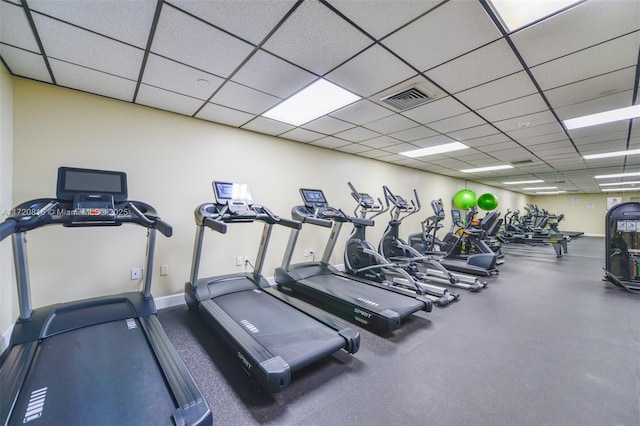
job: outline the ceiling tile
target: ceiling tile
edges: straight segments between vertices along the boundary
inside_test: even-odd
[[[199,118],[232,126],[239,127],[246,123],[254,117],[255,115],[222,106],[209,103],[200,110],[195,118]]]
[[[426,15],[386,38],[383,44],[405,59],[416,68],[421,71],[429,69],[499,38],[500,34],[482,7],[479,2],[463,1],[450,1],[433,10]]]
[[[638,59],[638,49],[640,45],[640,32],[637,32],[561,58],[530,68],[533,75],[543,90],[554,88],[580,80],[589,78],[635,65]]]
[[[633,90],[623,91],[611,95],[603,96],[599,98],[555,109],[557,115],[562,120],[605,111],[629,106],[633,104]]]
[[[28,4],[31,9],[74,24],[89,30],[144,49],[148,41],[150,29],[153,21],[157,2],[155,0],[117,1],[96,0],[90,1],[62,1],[40,0],[29,0]]]
[[[523,71],[467,90],[459,93],[455,96],[470,108],[477,109],[498,104],[532,94],[538,92],[525,71]]]
[[[503,134],[496,134],[473,139],[465,142],[469,146],[477,147],[499,143],[510,141],[512,140],[509,137]]]
[[[447,98],[438,99],[406,111],[401,114],[417,122],[424,124],[433,122],[468,112],[470,110],[452,97],[445,97]]]
[[[408,142],[414,141],[420,139],[429,138],[438,134],[425,126],[417,126],[404,130],[403,130],[390,134],[390,136],[403,141]]]
[[[558,132],[554,133],[546,134],[543,135],[524,138],[519,138],[518,141],[522,145],[527,147],[540,144],[542,143],[546,143],[564,140],[569,140],[564,132]]]
[[[41,53],[24,11],[22,7],[4,2],[0,2],[0,40],[4,43],[37,53]]]
[[[415,145],[407,143],[397,143],[399,144],[390,145],[386,147],[384,147],[384,150],[393,153],[397,153],[414,150],[418,148]]]
[[[301,128],[296,128],[292,130],[282,134],[279,136],[287,139],[294,140],[300,142],[306,143],[314,141],[324,137],[325,135],[308,130]]]
[[[243,129],[255,131],[260,133],[272,135],[276,135],[287,132],[293,129],[295,127],[285,123],[270,119],[262,117],[257,117],[248,123],[242,126]]]
[[[375,7],[371,7],[371,0],[331,0],[330,3],[362,29],[377,39],[379,39],[400,27],[421,14],[429,10],[444,0],[404,0],[400,2],[396,1],[380,1],[376,2]]]
[[[447,132],[447,136],[448,136],[458,141],[462,141],[464,142],[482,137],[492,135],[500,132],[492,126],[488,124],[484,124],[482,125],[473,127],[461,130],[451,132]]]
[[[316,76],[302,69],[280,59],[270,54],[260,50],[253,55],[249,60],[233,77],[234,81],[281,98],[286,98],[290,96],[318,78]]]
[[[162,10],[151,48],[153,52],[174,60],[222,77],[226,77],[233,72],[242,61],[250,54],[253,49],[251,45],[244,42],[169,6],[165,6]]]
[[[630,32],[640,28],[640,3],[634,0],[628,1],[616,1],[615,6],[611,0],[592,0],[583,3],[549,19],[525,29],[512,35],[512,39],[528,66],[533,66],[552,59],[557,58]]]
[[[333,149],[342,146],[348,145],[350,142],[331,136],[330,136],[311,142],[310,141],[310,145],[320,146],[321,147]]]
[[[50,64],[52,68],[58,84],[62,86],[113,98],[131,102],[133,98],[136,86],[136,82],[86,68],[53,59],[50,59]]]
[[[44,82],[51,83],[50,75],[42,56],[31,52],[0,44],[0,55],[9,67],[12,73],[16,75]]]
[[[353,124],[328,116],[324,116],[303,125],[304,128],[321,133],[329,135],[336,133],[355,127]]]
[[[401,115],[397,114],[367,123],[363,126],[371,130],[373,130],[379,133],[386,134],[393,133],[402,130],[408,129],[414,127],[417,123]]]
[[[356,127],[351,129],[335,134],[336,137],[352,142],[359,142],[379,136],[380,134],[371,130],[361,127]]]
[[[505,120],[495,121],[493,124],[501,130],[505,132],[531,127],[538,126],[544,124],[557,122],[551,111],[544,111],[542,112],[534,113]]]
[[[211,102],[254,114],[261,114],[280,101],[280,99],[267,94],[233,82],[227,82],[216,94],[211,100]]]
[[[147,60],[142,81],[145,84],[154,86],[203,100],[207,100],[224,81],[218,77],[159,56],[154,54],[150,54]],[[200,83],[199,80],[204,80],[209,83]]]
[[[401,143],[400,141],[395,139],[388,136],[381,136],[371,139],[366,140],[359,143],[362,145],[368,146],[372,148],[384,148]]]
[[[553,134],[564,131],[561,125],[556,122],[544,124],[541,125],[522,128],[504,132],[511,137],[518,141],[528,138],[537,136],[541,136],[549,134]]]
[[[480,125],[485,124],[485,121],[483,120],[474,113],[469,112],[464,114],[463,114],[428,124],[429,127],[441,133],[447,133]]]
[[[233,0],[199,1],[187,0],[171,0],[172,4],[216,26],[232,33],[254,44],[261,42],[267,35],[286,14],[295,3],[295,0],[280,0],[273,2],[246,0],[241,1]]]
[[[479,109],[478,112],[482,117],[491,122],[517,117],[548,110],[548,108],[542,97],[537,93],[533,94],[485,108]]]
[[[347,88],[357,94],[365,98],[377,93],[408,79],[416,75],[416,72],[378,45],[374,45],[350,60],[325,76],[327,79],[343,87]],[[375,70],[375,72],[361,72],[364,70]]]
[[[361,125],[371,121],[377,120],[389,116],[393,114],[393,112],[368,100],[361,100],[330,114],[332,116],[357,125]]]
[[[267,41],[263,46],[266,50],[299,65],[312,72],[322,75],[344,62],[371,44],[371,40],[320,2],[303,2],[274,34]]]
[[[376,149],[370,149],[372,150],[362,152],[357,155],[359,155],[364,157],[376,159],[377,158],[383,157],[389,155],[389,153],[388,152]]]
[[[202,105],[202,101],[189,97],[142,84],[139,89],[138,95],[136,99],[136,103],[186,115],[191,115],[195,113],[198,108]]]
[[[366,151],[370,151],[372,149],[369,147],[365,146],[355,143],[347,145],[336,148],[336,150],[343,152],[354,154],[359,154]]]
[[[50,58],[54,58],[122,77],[137,80],[139,75],[144,51],[130,46],[49,18],[44,17],[38,14],[33,15],[35,24],[40,34],[46,55]]]
[[[616,93],[633,89],[636,69],[636,67],[629,67],[624,69],[563,86],[546,91],[545,94],[552,107],[558,108],[587,101],[605,96],[608,94]]]
[[[455,140],[448,137],[444,135],[437,135],[430,137],[426,138],[417,140],[410,142],[414,145],[417,145],[418,147],[423,148],[440,145],[455,142]]]
[[[450,93],[455,93],[505,76],[522,70],[522,66],[505,40],[501,39],[439,66],[427,72],[426,76],[436,82]]]

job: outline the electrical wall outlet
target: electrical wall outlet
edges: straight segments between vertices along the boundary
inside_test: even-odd
[[[304,250],[304,257],[308,257],[312,256],[314,252],[313,249],[309,248],[305,249]]]
[[[244,265],[244,256],[240,256],[236,257],[236,266],[240,266]]]
[[[142,268],[132,268],[131,271],[131,280],[137,280],[141,278],[142,274]]]

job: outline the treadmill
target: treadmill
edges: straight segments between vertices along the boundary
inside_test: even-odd
[[[273,288],[261,274],[271,233],[275,224],[295,229],[302,227],[300,222],[277,217],[265,207],[253,203],[248,186],[244,184],[213,181],[216,203],[204,203],[195,209],[196,232],[190,281],[185,284],[185,300],[190,310],[197,310],[204,320],[221,335],[236,353],[238,365],[270,393],[282,391],[289,385],[292,373],[316,361],[342,349],[353,354],[359,349],[360,337],[359,333],[310,305],[289,297]],[[265,222],[253,272],[231,274],[213,277],[199,278],[199,270],[205,229],[209,228],[223,234],[227,233],[227,224],[243,224],[253,222]]]
[[[45,198],[24,202],[14,209],[11,216],[0,225],[0,240],[12,235],[19,308],[19,317],[14,325],[7,357],[0,370],[0,425],[27,424],[66,425],[73,424],[114,425],[118,424],[189,425],[212,425],[212,414],[207,403],[157,319],[154,301],[151,295],[152,272],[157,231],[168,237],[172,234],[172,227],[159,218],[155,210],[146,203],[128,200],[126,174],[121,172],[59,167],[56,198]],[[124,222],[148,228],[145,274],[143,290],[58,304],[32,309],[26,249],[26,232],[48,225],[59,225],[70,227],[121,226]]]
[[[432,301],[421,295],[410,296],[380,288],[378,283],[366,282],[362,279],[345,274],[329,264],[341,228],[344,223],[359,219],[349,217],[339,210],[330,207],[322,191],[317,189],[303,189],[299,190],[305,205],[293,207],[292,212],[293,218],[306,223],[332,228],[329,239],[320,262],[308,262],[290,265],[300,229],[292,229],[282,266],[276,269],[275,280],[279,290],[294,295],[301,296],[312,303],[350,320],[384,332],[392,331],[400,327],[401,320],[420,310],[431,311]]]

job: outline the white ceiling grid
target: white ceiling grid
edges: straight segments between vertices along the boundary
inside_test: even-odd
[[[637,104],[640,48],[640,0],[586,0],[560,13],[511,33],[502,29],[486,0],[218,0],[212,1],[176,0],[57,0],[0,0],[0,58],[14,75],[139,104],[351,154],[528,193],[502,181],[540,179],[571,193],[592,193],[601,191],[593,175],[640,170],[640,157],[618,157],[584,161],[582,155],[640,147],[640,119],[566,131],[559,120]],[[364,98],[356,103],[298,127],[261,117],[264,112],[322,76]],[[436,98],[402,112],[380,103],[380,97],[416,82],[424,83]],[[464,142],[470,149],[421,158],[405,158],[399,152],[456,141]],[[458,170],[512,162],[514,169],[471,174]]]

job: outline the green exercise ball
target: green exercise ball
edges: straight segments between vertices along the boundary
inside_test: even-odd
[[[494,195],[490,193],[486,193],[477,198],[477,203],[479,208],[483,210],[488,211],[496,209],[498,205],[498,198]]]
[[[458,191],[453,198],[453,205],[460,209],[466,210],[472,207],[476,204],[476,195],[473,191],[466,189]]]

